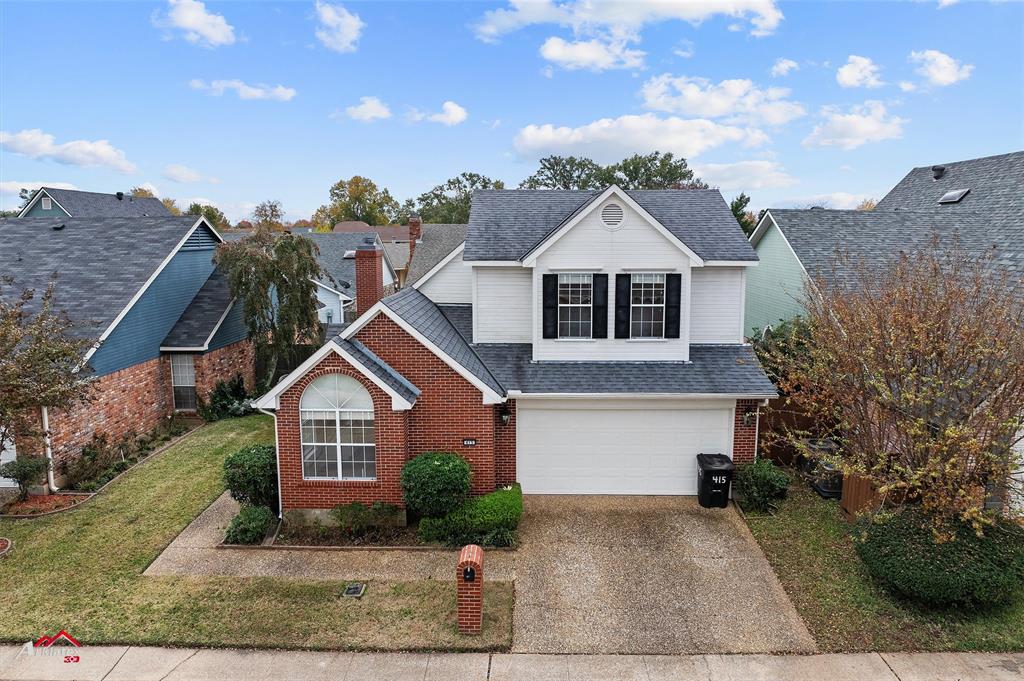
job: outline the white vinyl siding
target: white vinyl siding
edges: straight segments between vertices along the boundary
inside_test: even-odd
[[[696,455],[700,453],[722,453],[732,457],[732,416],[736,402],[722,400],[694,401],[657,399],[605,400],[553,400],[520,398],[517,403],[517,478],[526,494],[646,494],[691,495],[696,493]]]
[[[606,360],[644,361],[657,360],[685,361],[689,358],[687,332],[691,262],[688,256],[637,213],[616,197],[612,197],[593,211],[537,258],[533,276],[533,351],[535,360],[563,360],[567,361]],[[567,272],[587,272],[608,274],[608,301],[607,338],[583,342],[567,342],[542,338],[542,274]],[[680,338],[648,340],[618,339],[614,337],[616,274],[641,272],[677,273],[681,275],[681,297]],[[601,219],[601,212],[606,203],[617,203],[624,208],[624,220],[613,229],[606,228]]]
[[[530,270],[519,267],[474,267],[474,285],[476,289],[474,304],[474,343],[529,343],[532,338],[532,279]]]
[[[327,324],[341,324],[344,320],[343,303],[341,298],[336,292],[318,284],[316,288],[316,292],[317,300],[324,305],[318,309],[318,316],[321,322]]]
[[[744,268],[734,267],[705,267],[692,270],[691,321],[691,343],[740,343],[743,339],[743,324]]]
[[[468,304],[472,302],[472,272],[460,255],[447,263],[422,284],[417,287],[419,291],[436,303],[443,304]]]

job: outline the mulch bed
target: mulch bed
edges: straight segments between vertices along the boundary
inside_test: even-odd
[[[75,506],[89,498],[91,494],[51,494],[49,495],[31,495],[25,500],[16,500],[7,504],[2,510],[2,515],[23,516],[37,515],[65,509]]]
[[[417,534],[418,524],[414,523],[404,527],[385,527],[375,528],[364,536],[356,537],[337,528],[290,525],[286,523],[281,528],[274,543],[275,546],[321,546],[368,547],[425,546],[420,541]]]

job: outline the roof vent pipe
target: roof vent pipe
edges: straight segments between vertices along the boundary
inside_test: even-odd
[[[55,231],[59,231],[64,229],[65,228],[65,224],[64,223],[60,223],[53,226],[52,229]]]
[[[123,200],[124,196],[124,192],[119,191],[115,193],[116,198],[120,201]]]
[[[933,175],[933,179],[937,180],[941,179],[944,175],[946,169],[945,166],[940,165],[936,165],[931,168]]]

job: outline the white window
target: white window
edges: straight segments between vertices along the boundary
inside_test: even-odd
[[[575,274],[558,274],[558,338],[592,338],[592,274],[573,273]]]
[[[662,273],[636,273],[631,275],[631,338],[664,338],[665,300],[666,275]]]
[[[304,391],[300,401],[302,468],[304,479],[375,480],[376,474],[374,412],[371,396],[359,382],[347,375],[329,374],[314,380]]]
[[[41,200],[42,210],[52,210],[52,200],[48,197],[43,197]]]
[[[170,356],[172,390],[173,394],[174,409],[178,411],[195,411],[197,407],[194,366],[194,354],[174,354]]]

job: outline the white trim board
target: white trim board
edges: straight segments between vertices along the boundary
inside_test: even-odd
[[[65,213],[67,217],[73,217],[67,209],[65,208],[42,187],[40,187],[33,198],[29,202],[19,213],[16,217],[20,218],[24,216],[44,195],[48,198],[55,204]]]

